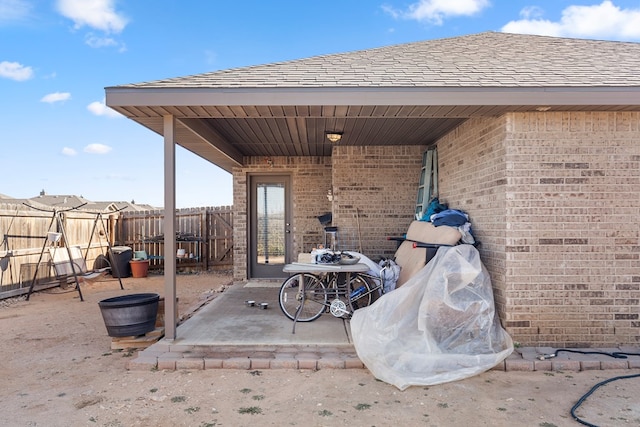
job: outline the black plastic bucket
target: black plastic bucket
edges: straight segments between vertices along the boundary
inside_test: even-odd
[[[106,299],[99,302],[99,305],[109,337],[115,337],[138,336],[154,330],[158,311],[159,295],[154,293],[142,293],[140,294],[130,294]]]
[[[133,252],[131,247],[123,246],[115,246],[111,248],[111,254],[110,258],[111,264],[111,273],[112,277],[117,278],[127,278],[131,276],[131,270],[129,262],[132,258]]]

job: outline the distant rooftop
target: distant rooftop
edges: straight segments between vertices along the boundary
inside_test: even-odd
[[[50,195],[42,191],[39,195],[31,198],[23,199],[17,199],[1,194],[0,198],[3,204],[24,205],[29,205],[39,209],[67,209],[81,206],[81,210],[107,213],[119,211],[137,211],[156,210],[159,208],[146,204],[136,204],[133,200],[132,202],[122,201],[103,201],[95,202],[88,200],[81,196],[71,195]]]

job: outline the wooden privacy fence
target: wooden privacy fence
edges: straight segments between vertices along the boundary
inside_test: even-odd
[[[176,237],[178,252],[170,256],[176,256],[178,268],[195,268],[199,270],[205,270],[214,269],[218,270],[231,269],[233,265],[233,217],[231,205],[221,207],[212,207],[181,209],[176,211]],[[136,212],[129,211],[121,212],[116,225],[115,237],[116,244],[131,247],[134,251],[145,251],[150,257],[150,268],[163,268],[163,258],[170,255],[164,252],[164,210]]]
[[[61,285],[53,273],[49,251],[42,248],[52,244],[46,241],[48,232],[59,232],[56,221],[52,221],[54,213],[35,210],[23,205],[0,203],[0,299],[26,294],[35,276],[37,289]],[[104,226],[96,224],[97,213],[70,210],[60,213],[69,245],[78,245],[86,256],[88,268],[92,268],[96,258],[107,253],[108,245],[131,247],[133,251],[146,251],[151,258],[150,268],[162,269],[165,255],[163,228],[164,210],[138,212],[128,211],[102,214]],[[177,268],[182,269],[207,270],[211,269],[222,270],[231,269],[233,265],[233,223],[232,206],[182,209],[177,211],[177,246],[186,255],[177,257]],[[62,245],[66,242],[60,241],[54,245]]]

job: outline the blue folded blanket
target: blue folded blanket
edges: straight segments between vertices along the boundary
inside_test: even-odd
[[[430,219],[434,226],[439,226],[443,225],[457,227],[461,226],[468,222],[469,222],[468,215],[460,210],[452,209],[448,209],[432,215]]]

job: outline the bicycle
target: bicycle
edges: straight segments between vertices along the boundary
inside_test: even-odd
[[[335,317],[349,318],[355,310],[369,305],[379,296],[383,293],[383,284],[381,278],[361,272],[354,273],[335,271],[328,271],[317,274],[308,273],[300,273],[294,274],[287,278],[281,286],[279,293],[279,305],[285,316],[294,321],[305,322],[310,322],[316,319],[326,312],[330,312]]]

